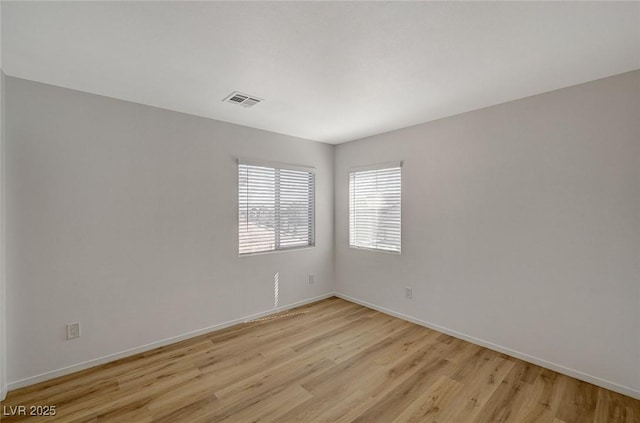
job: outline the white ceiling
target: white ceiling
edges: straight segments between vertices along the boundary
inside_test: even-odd
[[[329,143],[343,142],[640,68],[640,3],[594,2],[514,2],[297,2],[2,2],[2,66],[9,75]],[[235,89],[267,100],[248,109],[220,101]]]

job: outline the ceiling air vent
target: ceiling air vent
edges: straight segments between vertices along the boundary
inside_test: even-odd
[[[248,108],[253,106],[263,101],[263,100],[253,96],[251,96],[237,92],[233,92],[222,100],[226,102],[239,105],[243,107]]]

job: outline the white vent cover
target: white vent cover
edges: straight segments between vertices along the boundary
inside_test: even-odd
[[[238,92],[234,92],[229,95],[223,99],[224,102],[228,102],[230,103],[239,105],[243,107],[248,108],[253,106],[263,101],[263,100],[256,97],[245,94]]]

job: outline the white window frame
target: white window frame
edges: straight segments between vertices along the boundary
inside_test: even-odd
[[[236,233],[237,239],[236,251],[239,257],[246,257],[256,255],[269,254],[308,249],[314,248],[316,243],[315,218],[316,194],[316,171],[315,167],[283,163],[241,158],[238,158],[236,169],[237,177],[236,196],[236,215],[238,226]],[[276,218],[274,222],[275,240],[275,245],[273,249],[264,250],[240,253],[240,203],[239,205],[240,174],[239,170],[241,165],[271,168],[277,171],[282,170],[300,171],[309,173],[313,176],[311,187],[312,192],[310,198],[311,203],[310,214],[309,243],[305,245],[289,247],[281,247],[279,244],[279,229],[282,222]]]
[[[365,166],[351,167],[348,172],[348,227],[348,247],[353,249],[378,252],[396,255],[401,255],[402,249],[402,173],[403,161],[398,161],[396,162],[389,162]],[[400,219],[398,232],[400,239],[397,251],[383,248],[364,246],[352,244],[352,208],[353,204],[351,180],[352,174],[360,172],[374,171],[379,170],[392,169],[395,168],[400,168]]]

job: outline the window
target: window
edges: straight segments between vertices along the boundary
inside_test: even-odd
[[[274,167],[270,165],[255,165],[240,161],[238,166],[239,178],[239,254],[245,254],[314,246],[314,219],[315,175],[313,171],[286,167]]]
[[[375,168],[350,172],[349,199],[349,224],[350,234],[349,239],[350,247],[378,250],[400,253],[401,249],[401,163],[382,165]]]

